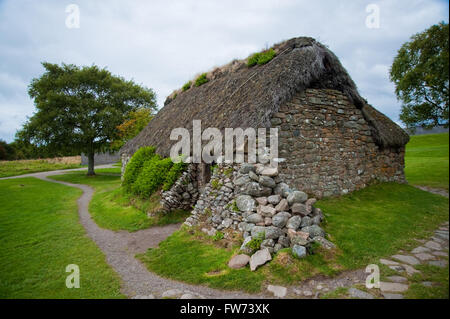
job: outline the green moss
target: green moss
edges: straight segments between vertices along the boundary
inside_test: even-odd
[[[221,232],[220,231],[216,231],[215,235],[213,236],[213,240],[216,241],[222,240],[224,238],[224,234]]]
[[[197,87],[198,87],[208,82],[209,80],[207,78],[207,73],[205,73],[201,74],[195,81],[195,84],[193,84]]]
[[[247,65],[249,67],[251,67],[257,64],[262,65],[267,63],[273,59],[276,55],[275,51],[271,48],[271,49],[256,53],[252,55],[248,58]]]
[[[186,91],[191,87],[192,83],[192,81],[189,81],[183,85],[182,90],[182,91]]]

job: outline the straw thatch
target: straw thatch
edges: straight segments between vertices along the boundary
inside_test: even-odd
[[[278,111],[280,105],[288,101],[297,93],[309,88],[335,89],[345,93],[353,104],[360,109],[371,126],[374,139],[382,147],[401,147],[408,142],[409,137],[399,126],[367,104],[359,94],[355,84],[337,58],[328,48],[311,38],[301,37],[292,39],[273,46],[277,56],[267,64],[248,67],[245,60],[236,60],[221,68],[216,68],[208,74],[209,82],[198,87],[193,86],[185,92],[178,90],[168,97],[164,106],[144,130],[137,136],[126,143],[120,152],[132,154],[141,146],[153,145],[161,155],[168,156],[173,142],[169,138],[172,128],[181,127],[191,130],[193,119],[202,119],[202,128],[215,127],[219,129],[241,127],[270,127],[270,120],[273,114]]]

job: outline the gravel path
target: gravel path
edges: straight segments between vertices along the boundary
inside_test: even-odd
[[[142,253],[151,247],[155,247],[163,240],[179,228],[181,224],[174,224],[161,227],[153,227],[131,233],[126,231],[113,231],[101,228],[94,222],[88,211],[88,206],[94,191],[91,187],[81,184],[75,184],[49,179],[48,176],[57,175],[67,172],[83,170],[83,168],[35,173],[24,175],[2,178],[3,179],[34,177],[48,182],[57,183],[81,189],[84,193],[78,200],[78,211],[81,223],[89,236],[105,254],[107,262],[120,276],[122,280],[121,292],[131,298],[143,298],[180,297],[207,298],[231,299],[238,298],[262,298],[264,295],[251,295],[239,292],[224,291],[182,283],[161,277],[148,271],[146,267],[134,257],[138,253]],[[105,168],[112,167],[111,165],[103,165],[95,168]]]

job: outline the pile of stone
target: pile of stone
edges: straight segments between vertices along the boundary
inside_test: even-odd
[[[244,239],[241,249],[242,254],[234,257],[230,262],[230,268],[242,267],[246,265],[245,260],[249,262],[252,270],[270,260],[272,254],[277,252],[281,249],[290,247],[294,255],[299,258],[305,257],[308,253],[312,242],[316,242],[328,249],[335,246],[326,239],[326,235],[320,224],[324,217],[322,211],[314,206],[316,199],[308,197],[306,193],[291,188],[279,178],[277,168],[266,166],[262,164],[251,164],[245,163],[240,166],[232,165],[222,165],[217,168],[212,177],[210,182],[202,193],[191,215],[186,221],[187,225],[202,225],[202,230],[210,235],[214,235],[218,231],[223,231],[228,229],[241,232]],[[251,249],[247,244],[258,237],[261,242],[259,249]],[[243,254],[252,256],[246,259]]]
[[[163,210],[169,212],[177,209],[190,210],[194,206],[197,201],[199,194],[197,182],[197,170],[196,165],[189,165],[187,168],[172,186],[170,190],[161,192],[161,205],[163,208]]]

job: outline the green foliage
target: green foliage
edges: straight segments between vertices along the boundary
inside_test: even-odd
[[[188,90],[191,86],[192,85],[192,81],[189,81],[183,85],[182,90],[183,92]]]
[[[19,139],[31,142],[36,145],[44,145],[51,150],[53,150],[91,154],[109,149],[111,141],[117,138],[118,133],[117,126],[121,125],[128,113],[139,108],[157,109],[155,92],[150,89],[142,87],[132,81],[127,81],[121,77],[113,75],[105,69],[101,69],[96,66],[80,67],[74,65],[43,63],[46,72],[41,76],[32,80],[28,92],[34,103],[37,110],[18,134]],[[93,156],[90,156],[88,174],[94,174],[93,167]]]
[[[186,169],[187,165],[182,161],[174,164],[170,158],[166,158],[162,159],[159,155],[155,154],[155,147],[142,147],[133,155],[126,167],[124,176],[123,185],[128,192],[143,197],[147,197],[157,190],[162,186],[162,190],[169,190],[174,183],[180,176],[182,172]]]
[[[208,82],[209,80],[207,78],[207,73],[205,73],[201,74],[195,81],[195,84],[193,84],[197,87],[198,87]]]
[[[149,196],[156,191],[165,181],[166,176],[173,164],[172,160],[169,158],[162,159],[157,155],[148,160],[145,162],[141,172],[133,185],[131,189],[133,193],[140,196],[144,198]]]
[[[274,58],[276,54],[274,50],[272,48],[268,50],[267,50],[257,53],[255,53],[248,58],[247,65],[249,67],[251,67],[257,64],[260,65],[266,64]]]
[[[247,243],[246,246],[247,247],[249,248],[254,252],[260,249],[261,244],[265,237],[265,232],[260,232]]]
[[[222,185],[218,179],[214,179],[210,181],[212,188],[216,190],[220,189],[220,188]]]
[[[428,29],[411,37],[411,41],[405,43],[399,50],[391,67],[390,74],[390,79],[394,82],[396,95],[403,103],[400,118],[408,127],[414,127],[420,125],[427,127],[434,126],[440,124],[445,125],[447,128],[449,124],[449,27],[447,23],[442,22],[437,25],[433,25]]]
[[[138,177],[141,172],[145,162],[155,156],[155,148],[150,146],[151,147],[143,147],[137,150],[131,158],[129,162],[126,166],[123,182],[123,186],[129,191],[131,191],[131,187],[136,181]]]
[[[166,175],[165,180],[163,184],[163,190],[165,191],[169,190],[176,181],[181,175],[184,170],[185,170],[187,166],[188,165],[183,162],[178,162],[180,163],[174,163]]]
[[[117,126],[118,134],[117,138],[111,142],[111,148],[115,150],[119,150],[127,141],[133,138],[141,132],[148,124],[153,117],[152,109],[146,108],[140,108],[136,110],[129,113],[123,123]]]
[[[216,231],[215,235],[213,236],[213,240],[216,241],[222,240],[224,238],[224,234],[221,232],[220,231]]]

